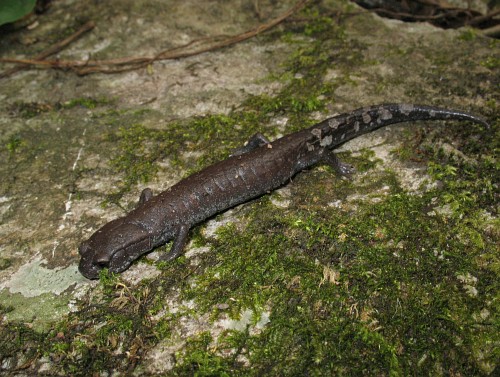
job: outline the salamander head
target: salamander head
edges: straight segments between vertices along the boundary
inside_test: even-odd
[[[83,275],[89,279],[97,279],[99,276],[99,271],[104,268],[108,268],[110,272],[121,272],[127,269],[134,260],[151,249],[151,239],[146,229],[137,224],[125,222],[125,218],[119,218],[108,223],[93,234],[88,240],[83,242],[79,247],[79,251],[81,258],[79,266],[79,270]]]

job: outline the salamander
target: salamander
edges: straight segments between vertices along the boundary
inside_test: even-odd
[[[486,122],[478,117],[462,111],[412,104],[384,104],[357,109],[351,112],[329,118],[306,129],[270,141],[261,134],[256,134],[244,145],[227,158],[195,173],[155,196],[148,187],[142,191],[137,207],[124,216],[110,221],[99,229],[79,246],[80,257],[79,270],[88,279],[96,279],[103,268],[116,273],[126,270],[140,256],[173,239],[173,244],[169,253],[164,254],[162,260],[169,261],[181,255],[188,239],[189,230],[195,225],[225,210],[265,194],[285,184],[300,171],[318,163],[330,164],[339,174],[346,175],[352,172],[351,167],[339,161],[333,151],[338,146],[356,137],[387,125],[403,122],[423,120],[458,120],[476,122],[488,127]]]

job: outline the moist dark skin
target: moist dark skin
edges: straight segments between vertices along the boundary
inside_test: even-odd
[[[459,120],[479,123],[487,127],[487,123],[475,116],[461,111],[411,104],[384,104],[359,109],[327,119],[307,129],[290,134],[271,142],[260,134],[256,134],[241,148],[228,158],[204,169],[186,178],[154,197],[150,189],[143,190],[137,207],[126,215],[106,224],[80,245],[79,252],[81,256],[79,271],[88,279],[97,279],[103,267],[114,273],[125,271],[140,256],[169,241],[174,240],[171,251],[160,259],[169,261],[181,255],[187,240],[189,230],[195,225],[220,212],[265,194],[285,184],[296,174],[304,169],[321,162],[329,164],[341,175],[350,174],[352,168],[340,162],[332,150],[351,139],[384,126],[397,123],[422,120]]]

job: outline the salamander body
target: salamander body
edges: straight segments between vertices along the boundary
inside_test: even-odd
[[[254,135],[246,144],[227,159],[214,164],[186,178],[154,197],[150,189],[143,190],[137,207],[126,215],[104,225],[78,247],[81,258],[78,270],[89,279],[98,279],[100,269],[107,268],[112,272],[123,272],[140,256],[169,241],[174,240],[171,251],[162,260],[171,260],[180,256],[187,241],[189,228],[220,212],[265,194],[285,184],[298,172],[320,162],[328,163],[340,174],[350,173],[350,167],[338,161],[332,150],[350,139],[390,124],[420,120],[465,120],[487,125],[482,119],[464,112],[427,106],[404,104],[385,104],[363,108],[327,119],[309,128],[282,137],[272,142],[260,134]]]

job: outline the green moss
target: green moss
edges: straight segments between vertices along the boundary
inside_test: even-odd
[[[17,114],[21,117],[27,119],[35,117],[45,113],[56,111],[63,109],[71,109],[75,107],[82,107],[88,109],[94,109],[98,106],[111,104],[113,101],[109,99],[105,98],[94,99],[94,98],[87,97],[85,98],[76,98],[63,103],[57,102],[53,103],[45,102],[27,102],[17,101],[8,107],[10,111]]]
[[[272,308],[270,322],[260,335],[247,338],[239,348],[247,350],[246,354],[256,375],[263,372],[290,375],[309,373],[340,373],[350,371],[403,375],[416,370],[431,372],[436,365],[452,364],[462,374],[476,373],[481,369],[468,348],[473,343],[478,346],[489,336],[488,323],[471,319],[481,309],[480,302],[491,302],[494,294],[487,286],[475,286],[480,297],[471,297],[470,291],[462,286],[460,277],[468,272],[489,282],[492,271],[477,264],[478,259],[492,244],[484,234],[484,219],[466,223],[431,211],[445,193],[436,190],[419,197],[402,193],[390,196],[376,205],[360,202],[356,217],[352,217],[349,211],[316,210],[313,214],[291,209],[284,214],[263,200],[248,216],[246,229],[241,231],[234,225],[225,226],[219,231],[217,240],[209,240],[216,254],[208,257],[209,264],[192,289],[185,291],[186,299],[196,299],[200,311],[211,310],[216,303],[227,303],[227,315],[235,317],[247,307],[258,313],[265,307]],[[325,278],[327,270],[332,270],[333,281]],[[489,350],[485,359],[491,361],[494,354]]]
[[[500,58],[494,56],[490,56],[481,62],[481,65],[487,68],[491,69],[495,69],[499,67],[500,65]]]
[[[46,112],[53,111],[56,106],[48,103],[28,102],[17,101],[9,106],[9,110],[23,118],[28,119],[32,118]]]
[[[14,135],[10,137],[5,146],[11,155],[12,154],[16,153],[19,149],[26,145],[26,144],[19,135]]]
[[[462,30],[458,38],[463,41],[467,41],[468,42],[473,41],[477,38],[477,34],[475,30],[471,28],[467,28],[467,29]]]
[[[375,154],[372,150],[364,149],[363,149],[359,158],[355,159],[355,161],[356,171],[360,173],[365,172],[369,170],[374,168],[382,162],[382,160],[375,158]]]
[[[85,97],[83,98],[75,98],[59,105],[60,106],[65,109],[70,109],[76,107],[81,107],[89,109],[94,109],[100,105],[107,105],[113,102],[106,98],[101,98],[97,99],[89,97]]]
[[[20,367],[24,365],[28,365],[36,359],[39,355],[39,349],[43,347],[45,334],[36,331],[23,324],[15,324],[7,326],[2,324],[0,327],[0,359],[2,362],[2,369],[9,366],[13,369]]]
[[[213,339],[209,333],[204,332],[188,340],[185,349],[185,354],[179,356],[183,362],[172,371],[172,375],[181,376],[191,375],[202,376],[220,376],[225,377],[234,376],[236,371],[234,367],[234,360],[215,355],[213,352],[210,352],[210,346]]]

